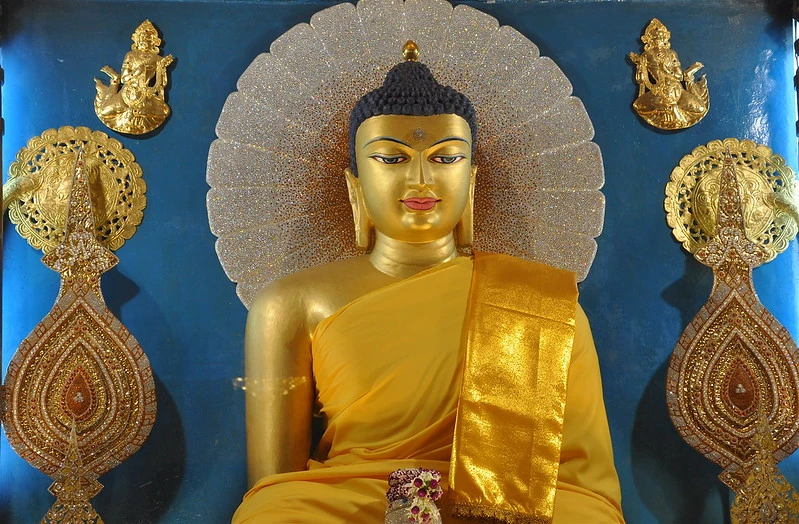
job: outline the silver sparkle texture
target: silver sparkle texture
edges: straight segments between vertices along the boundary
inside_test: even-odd
[[[207,209],[219,259],[228,277],[237,284],[237,294],[246,307],[265,284],[301,269],[356,255],[353,224],[343,172],[348,165],[348,118],[355,101],[381,84],[388,70],[401,60],[402,45],[411,38],[420,46],[420,58],[442,84],[453,86],[473,100],[478,116],[479,138],[475,159],[478,169],[475,197],[475,250],[502,252],[572,270],[583,281],[598,249],[594,239],[602,232],[605,203],[601,192],[604,176],[601,152],[593,141],[594,129],[581,101],[572,95],[572,85],[552,59],[540,56],[536,45],[510,26],[500,26],[495,18],[466,5],[453,6],[445,0],[361,0],[357,5],[342,3],[317,12],[308,24],[298,24],[273,42],[268,53],[259,54],[237,82],[237,90],[229,95],[216,126],[217,138],[210,147],[207,170]]]

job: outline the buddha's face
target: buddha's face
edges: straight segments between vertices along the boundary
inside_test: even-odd
[[[358,180],[366,212],[377,231],[391,238],[405,242],[416,243],[430,242],[452,234],[469,203],[476,169],[472,165],[472,139],[469,124],[461,117],[450,113],[432,116],[416,116],[382,115],[366,119],[357,130],[355,143]]]

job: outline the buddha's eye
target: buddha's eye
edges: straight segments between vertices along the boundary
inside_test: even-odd
[[[458,162],[466,158],[465,155],[457,154],[459,155],[437,155],[430,158],[430,161],[443,164],[453,164]]]
[[[401,155],[388,155],[374,154],[369,156],[379,162],[386,164],[398,164],[406,162],[408,159],[408,157]]]

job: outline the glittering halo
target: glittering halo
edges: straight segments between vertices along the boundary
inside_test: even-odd
[[[480,136],[474,162],[479,166],[475,196],[475,249],[501,252],[573,270],[584,280],[594,258],[604,215],[604,197],[599,191],[605,180],[600,151],[592,141],[594,130],[580,99],[571,96],[572,86],[551,58],[541,57],[536,46],[516,30],[467,5],[454,6],[443,0],[362,0],[356,5],[344,3],[316,12],[310,23],[294,26],[253,61],[226,102],[216,128],[218,137],[209,150],[207,209],[219,259],[246,307],[265,284],[300,269],[356,255],[354,233],[343,171],[348,165],[348,120],[350,110],[362,95],[380,85],[389,69],[401,60],[402,45],[411,38],[420,46],[421,58],[441,83],[452,86],[470,97],[477,111]]]

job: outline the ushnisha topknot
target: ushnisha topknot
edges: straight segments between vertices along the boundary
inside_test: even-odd
[[[357,130],[362,123],[369,118],[382,115],[427,116],[446,114],[456,114],[468,122],[472,136],[472,151],[473,155],[477,141],[477,123],[475,110],[470,100],[463,94],[448,86],[441,85],[434,77],[427,66],[417,61],[418,48],[413,41],[408,41],[403,48],[403,54],[406,60],[397,64],[388,73],[382,86],[364,95],[355,105],[350,116],[349,133],[350,167],[354,175],[358,177],[355,152],[355,139]]]

